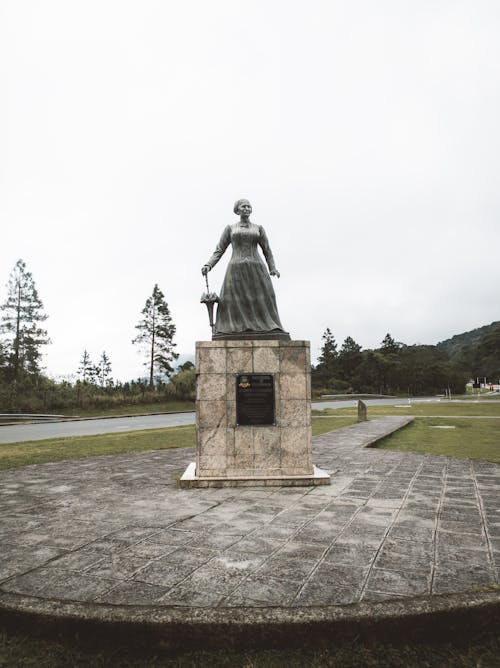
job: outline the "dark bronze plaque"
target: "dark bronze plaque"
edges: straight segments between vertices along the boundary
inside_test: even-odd
[[[271,425],[275,424],[274,378],[273,374],[241,374],[236,376],[236,391],[237,425]]]

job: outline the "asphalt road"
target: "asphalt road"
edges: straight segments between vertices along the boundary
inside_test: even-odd
[[[14,425],[6,425],[0,426],[0,443],[8,443],[73,436],[78,436],[161,428],[194,424],[195,418],[195,412],[116,418],[110,418],[86,420]]]

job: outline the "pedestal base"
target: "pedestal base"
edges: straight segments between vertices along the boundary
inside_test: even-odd
[[[177,485],[181,489],[204,488],[238,487],[271,486],[287,486],[291,487],[327,485],[330,484],[330,475],[326,472],[313,465],[313,474],[309,475],[289,476],[273,476],[231,477],[200,477],[196,476],[196,465],[193,461],[188,466],[182,477],[178,480]]]
[[[310,345],[308,341],[289,341],[281,339],[256,339],[252,340],[217,340],[196,342],[197,395],[196,400],[196,436],[197,444],[195,470],[191,476],[198,484],[189,486],[223,486],[224,481],[229,485],[298,485],[329,484],[329,475],[319,476],[312,462],[311,408],[310,393]],[[246,392],[251,386],[253,397],[250,401]]]

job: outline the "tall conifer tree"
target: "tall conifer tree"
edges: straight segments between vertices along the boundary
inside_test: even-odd
[[[82,355],[77,373],[80,378],[81,382],[85,384],[93,384],[95,381],[98,374],[98,369],[93,363],[87,350],[85,349]]]
[[[381,347],[380,349],[383,354],[397,354],[401,348],[401,344],[397,343],[391,335],[388,332],[381,343]]]
[[[325,367],[333,367],[337,358],[338,358],[337,345],[334,336],[331,331],[328,326],[322,336],[324,343],[321,349],[321,353],[318,359],[319,364],[325,365]]]
[[[110,387],[113,383],[111,376],[111,371],[112,369],[110,360],[105,351],[103,351],[100,358],[98,366],[98,372],[99,382],[102,387]]]
[[[41,347],[50,342],[47,331],[40,327],[39,323],[44,322],[48,317],[43,311],[43,305],[40,299],[31,273],[27,271],[25,263],[19,258],[12,271],[7,286],[8,292],[7,301],[0,307],[3,313],[1,318],[0,331],[7,335],[3,343],[3,347],[7,357],[7,365],[14,381],[18,380],[21,370],[36,375],[40,370]]]
[[[328,326],[322,336],[323,344],[316,368],[312,371],[312,380],[315,387],[328,387],[332,385],[337,375],[337,362],[338,358],[337,345],[334,336]]]
[[[352,382],[352,375],[357,365],[360,364],[362,358],[361,351],[361,346],[355,342],[355,340],[349,336],[344,340],[338,356],[339,369],[340,368],[342,378],[348,382]]]
[[[175,343],[172,343],[176,328],[172,321],[168,305],[162,292],[156,283],[152,294],[146,301],[145,306],[141,312],[143,317],[135,327],[139,331],[138,335],[133,339],[132,343],[141,345],[147,355],[147,360],[143,365],[148,369],[150,386],[154,385],[155,374],[170,376],[174,369],[171,363],[178,358],[178,354],[174,352]]]

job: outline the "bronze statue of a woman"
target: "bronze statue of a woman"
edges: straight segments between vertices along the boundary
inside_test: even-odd
[[[289,334],[284,331],[278,314],[276,299],[270,276],[279,276],[264,228],[251,222],[252,207],[247,199],[239,199],[234,206],[234,211],[241,219],[235,224],[226,226],[214,253],[202,268],[202,273],[205,277],[221,258],[230,243],[232,247],[232,256],[228,265],[219,300],[214,331],[212,339],[290,339]],[[262,249],[269,271],[267,269],[258,251],[258,245]]]

